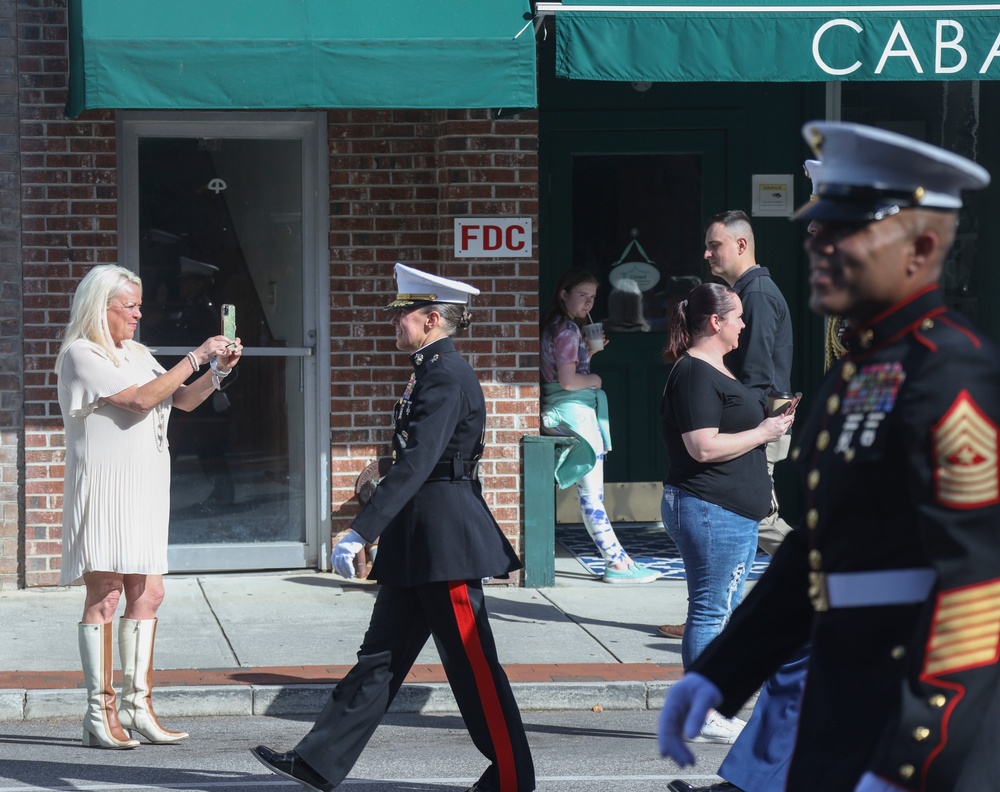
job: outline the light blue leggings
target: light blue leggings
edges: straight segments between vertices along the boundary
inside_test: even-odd
[[[605,510],[604,499],[603,454],[597,460],[595,467],[576,483],[579,498],[582,517],[585,527],[608,566],[624,562],[628,556],[618,540]]]

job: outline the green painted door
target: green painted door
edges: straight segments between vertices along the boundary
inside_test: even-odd
[[[595,273],[601,285],[591,318],[604,324],[609,345],[592,359],[592,370],[600,375],[609,399],[613,450],[606,460],[605,477],[608,482],[662,481],[667,471],[667,459],[660,432],[659,404],[669,367],[661,360],[671,308],[709,274],[702,258],[704,217],[725,203],[726,132],[722,130],[554,130],[541,138],[540,162],[542,173],[540,305],[543,313],[563,270],[575,266]]]

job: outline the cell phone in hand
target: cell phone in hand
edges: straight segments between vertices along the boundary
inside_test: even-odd
[[[220,309],[221,317],[221,334],[226,337],[235,341],[236,337],[236,306],[232,304],[223,304]],[[228,348],[233,351],[236,347],[236,343],[231,343]]]

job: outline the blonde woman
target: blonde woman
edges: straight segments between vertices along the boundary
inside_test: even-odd
[[[151,676],[157,612],[165,594],[161,575],[167,572],[167,538],[169,511],[170,459],[167,447],[167,424],[172,407],[190,411],[221,387],[242,355],[239,339],[211,337],[169,370],[162,368],[145,346],[133,340],[141,315],[142,283],[134,273],[116,265],[99,265],[90,270],[78,285],[55,368],[66,439],[61,585],[85,585],[86,597],[78,634],[88,700],[83,726],[83,745],[119,749],[139,746],[130,731],[153,743],[175,743],[189,735],[164,728],[158,721],[151,704]],[[112,623],[123,591],[126,605],[118,628],[123,684],[120,711],[112,684]],[[188,386],[184,383],[197,371],[204,372]]]

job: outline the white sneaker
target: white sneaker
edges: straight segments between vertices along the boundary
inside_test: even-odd
[[[725,718],[714,709],[707,718],[699,734],[688,742],[702,743],[733,744],[741,733],[746,724],[744,720],[734,717],[729,719]]]

